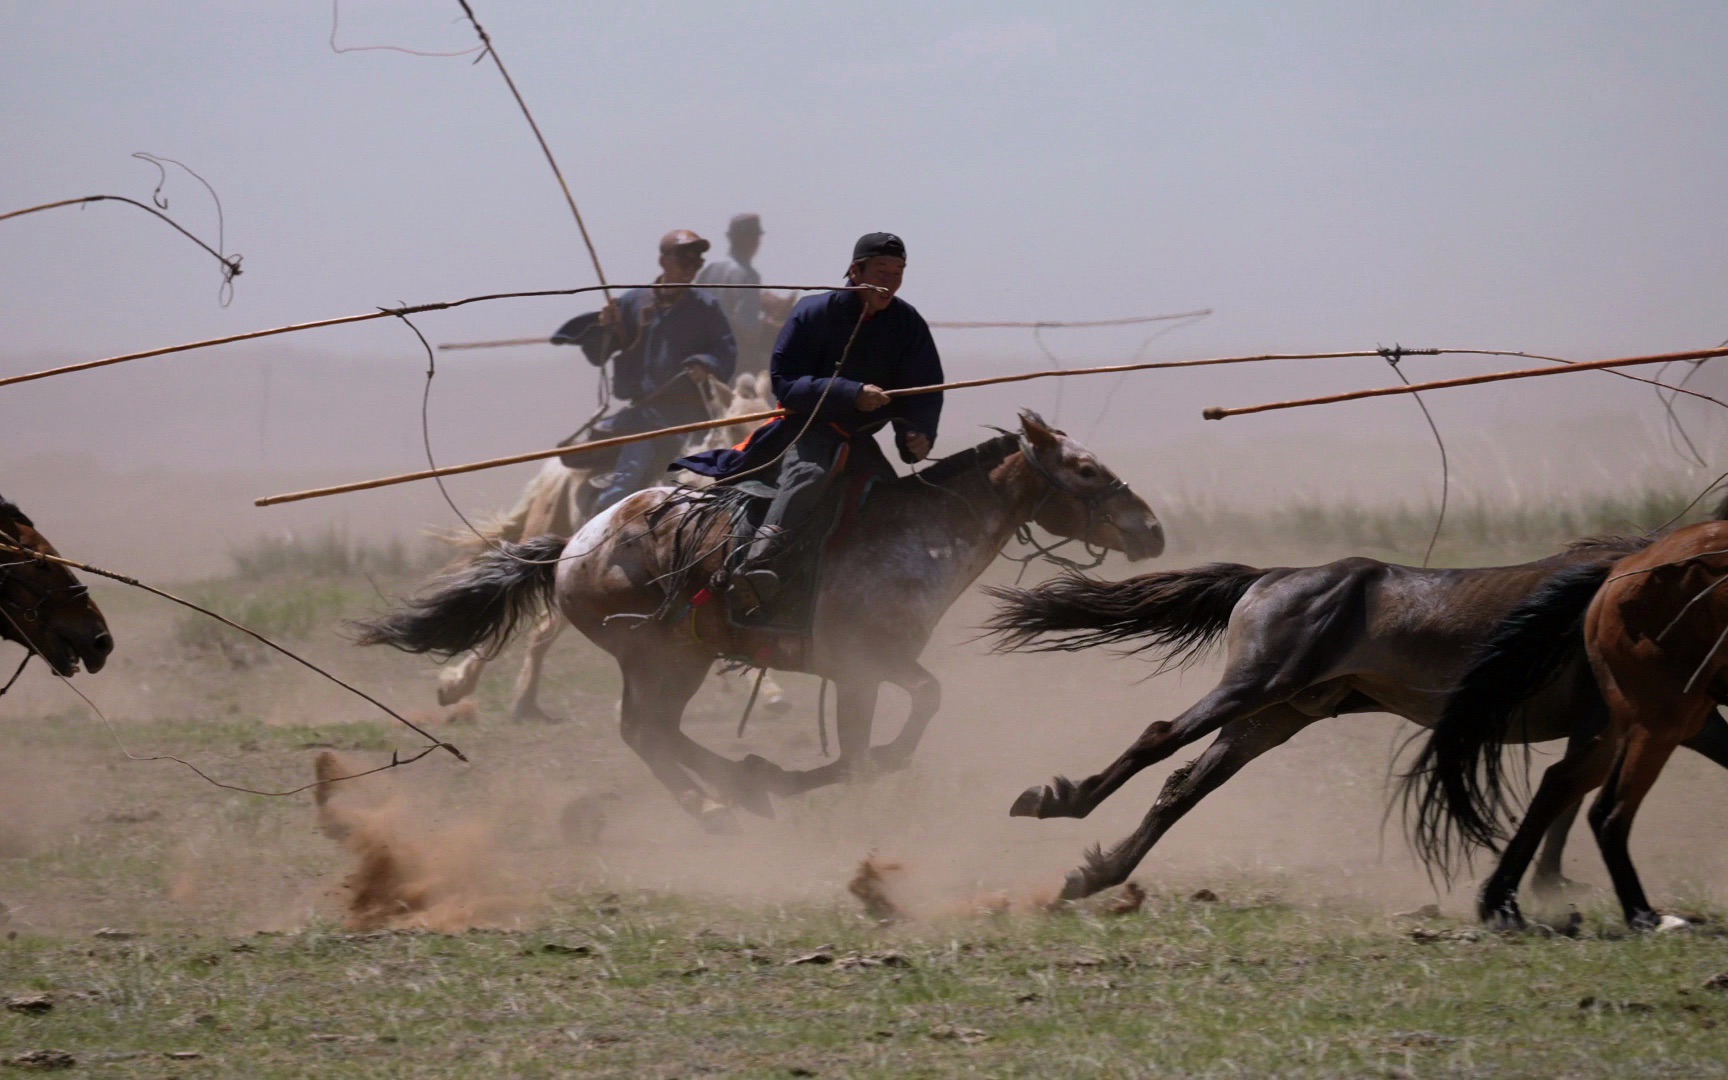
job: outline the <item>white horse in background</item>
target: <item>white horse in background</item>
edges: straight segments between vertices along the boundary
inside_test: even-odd
[[[593,500],[582,498],[584,486],[601,478],[590,469],[566,467],[559,458],[546,459],[509,512],[483,526],[480,537],[458,532],[449,536],[459,546],[475,551],[502,541],[517,542],[543,535],[572,536],[588,517],[583,507]],[[513,692],[512,717],[518,720],[553,720],[537,702],[544,657],[567,623],[557,612],[548,612],[536,625]],[[738,374],[731,386],[710,378],[704,385],[704,395],[715,418],[739,417],[772,409],[767,372]],[[472,694],[490,658],[482,650],[471,650],[452,659],[439,672],[437,696],[440,705],[453,705]],[[743,441],[751,427],[743,424],[710,429],[688,452],[719,448]],[[789,708],[782,689],[769,673],[763,677],[759,691],[764,706],[774,713]],[[706,479],[681,471],[671,481],[700,486]],[[727,679],[721,685],[737,689],[740,680]]]

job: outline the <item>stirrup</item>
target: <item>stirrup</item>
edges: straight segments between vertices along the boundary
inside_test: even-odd
[[[741,570],[732,574],[727,589],[728,600],[746,612],[755,611],[773,600],[780,590],[782,584],[778,575],[771,570],[758,568]]]

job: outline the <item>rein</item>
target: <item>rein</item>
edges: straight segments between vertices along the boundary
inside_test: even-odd
[[[1027,568],[1035,561],[1043,560],[1070,572],[1080,573],[1101,566],[1108,554],[1108,549],[1094,546],[1090,541],[1079,540],[1090,561],[1084,563],[1057,553],[1059,549],[1077,540],[1073,537],[1064,538],[1051,545],[1041,544],[1032,533],[1032,522],[1054,493],[1058,491],[1080,502],[1087,512],[1085,532],[1090,533],[1092,524],[1100,514],[1109,522],[1110,514],[1099,509],[1105,499],[1130,490],[1129,485],[1119,477],[1097,492],[1083,493],[1075,490],[1044,465],[1023,432],[1016,433],[1021,456],[1049,486],[1034,506],[1028,519],[1016,527],[1015,540],[1032,549],[1027,555],[1017,556],[1001,552],[999,557],[1022,567],[1015,583],[1022,579]]]
[[[26,654],[12,676],[4,686],[0,686],[0,696],[4,696],[20,678],[30,659],[37,655],[34,649],[25,644]]]

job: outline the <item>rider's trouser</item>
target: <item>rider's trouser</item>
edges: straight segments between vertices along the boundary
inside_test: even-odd
[[[595,512],[603,511],[633,493],[656,483],[684,448],[684,436],[664,436],[659,438],[631,444],[619,448],[610,481],[595,502]],[[702,415],[685,415],[684,411],[670,410],[652,405],[640,405],[626,408],[595,427],[590,438],[598,439],[639,433],[702,419]]]
[[[813,518],[849,437],[826,424],[816,423],[811,425],[788,449],[781,460],[776,491],[750,550],[749,561],[757,566],[767,562],[785,546],[799,539],[798,534]]]

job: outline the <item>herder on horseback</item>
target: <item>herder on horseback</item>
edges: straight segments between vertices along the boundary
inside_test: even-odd
[[[595,366],[613,362],[612,393],[628,403],[624,409],[593,424],[589,438],[598,439],[635,434],[710,418],[700,384],[711,378],[729,383],[736,365],[737,346],[724,310],[708,291],[690,287],[711,244],[692,231],[680,229],[665,234],[659,245],[660,274],[656,288],[630,290],[599,312],[574,318],[553,336],[554,343],[577,343]],[[619,451],[609,481],[596,500],[593,510],[599,512],[657,481],[684,446],[679,436],[669,436],[625,446]]]
[[[723,483],[749,478],[775,484],[775,493],[741,567],[730,576],[730,601],[746,610],[771,602],[782,586],[776,563],[813,523],[833,477],[841,471],[893,477],[874,434],[892,423],[900,456],[908,464],[925,460],[935,440],[943,402],[940,393],[891,399],[886,390],[942,383],[944,373],[927,323],[911,305],[897,297],[906,265],[906,247],[898,235],[873,231],[856,241],[847,273],[848,284],[875,286],[873,291],[836,291],[800,301],[780,334],[770,362],[773,391],[788,415],[759,428],[742,446],[687,457],[677,464]]]
[[[1035,523],[1055,535],[1141,559],[1161,554],[1165,538],[1153,510],[1088,449],[1026,410],[1018,425],[903,478],[895,476],[871,435],[892,423],[903,459],[924,460],[936,436],[942,400],[935,394],[890,398],[885,390],[941,383],[942,371],[927,325],[912,307],[894,297],[904,271],[905,247],[897,237],[875,232],[858,241],[847,279],[876,289],[838,292],[800,302],[780,336],[772,361],[773,390],[790,414],[753,433],[740,447],[688,456],[678,464],[723,482],[705,490],[649,487],[596,514],[570,538],[549,535],[487,549],[445,573],[400,608],[361,625],[358,642],[438,655],[499,648],[521,622],[548,607],[617,660],[622,683],[619,718],[622,737],[685,810],[714,832],[735,828],[731,807],[772,815],[772,799],[908,765],[941,703],[941,683],[919,661],[942,616],[1011,541]],[[717,659],[768,669],[807,672],[834,683],[838,757],[812,769],[786,769],[754,754],[732,761],[695,741],[680,728],[684,710]],[[763,614],[715,595],[741,533],[750,539],[747,592],[787,585]],[[898,734],[879,746],[871,739],[879,691],[884,682],[905,689],[911,706]],[[754,481],[777,465],[778,485],[769,493]],[[770,504],[758,528],[744,531],[765,497]],[[778,561],[790,550],[809,557]],[[854,482],[833,484],[841,470]]]

